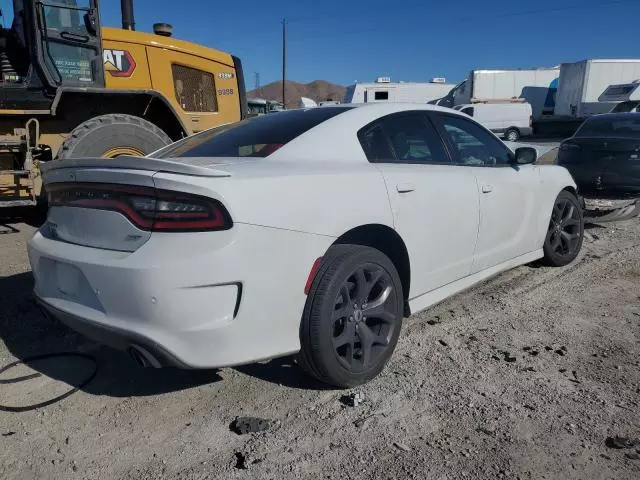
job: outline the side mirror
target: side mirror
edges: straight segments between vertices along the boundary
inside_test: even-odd
[[[535,163],[537,159],[537,149],[530,147],[520,147],[515,150],[515,163],[519,165],[523,165]]]

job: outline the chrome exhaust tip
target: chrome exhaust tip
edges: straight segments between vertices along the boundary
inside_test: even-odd
[[[156,359],[154,355],[144,348],[138,345],[131,345],[128,351],[134,360],[140,367],[147,368],[161,368],[160,362]]]

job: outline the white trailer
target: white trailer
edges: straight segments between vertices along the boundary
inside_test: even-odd
[[[599,101],[599,97],[612,85],[630,84],[640,78],[640,59],[618,59],[616,60],[585,60],[574,63],[562,63],[560,71],[560,77],[554,114],[560,118],[582,119],[592,115],[609,112],[615,107],[617,101]]]
[[[546,68],[501,70],[472,70],[467,79],[458,85],[444,98],[438,102],[431,102],[450,107],[473,103],[489,103],[508,102],[517,99],[522,99],[531,105],[534,119],[553,113],[556,92],[560,71],[559,67]]]
[[[440,98],[448,93],[455,86],[452,84],[447,84],[443,78],[434,78],[430,83],[391,82],[390,77],[379,77],[375,83],[358,83],[348,86],[343,103],[426,103],[432,100]]]
[[[640,79],[628,84],[610,85],[598,98],[598,102],[609,102],[615,105],[611,110],[611,112],[640,112]]]

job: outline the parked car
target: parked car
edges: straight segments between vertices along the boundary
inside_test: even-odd
[[[640,113],[614,113],[597,115],[586,120],[572,136],[561,143],[558,155],[558,164],[568,169],[575,180],[581,193],[600,196],[640,195]]]
[[[312,375],[329,384],[344,387],[365,383],[380,372],[395,348],[403,318],[506,269],[540,259],[553,266],[566,265],[577,257],[582,241],[583,224],[574,181],[563,167],[533,165],[536,150],[525,147],[511,152],[496,136],[468,117],[448,109],[426,105],[376,104],[299,109],[249,119],[191,136],[143,158],[77,159],[49,163],[43,174],[49,197],[48,220],[29,242],[28,251],[35,278],[35,296],[46,311],[74,329],[102,343],[130,351],[141,365],[205,368],[244,364],[298,352],[298,363]]]
[[[455,106],[454,108],[472,117],[488,129],[497,134],[502,135],[507,141],[516,141],[524,136],[530,136],[533,134],[532,123],[532,109],[530,104],[525,102],[516,102],[512,103],[480,103]]]

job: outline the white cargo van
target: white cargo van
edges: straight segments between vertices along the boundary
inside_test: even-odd
[[[555,97],[560,71],[559,67],[501,70],[472,70],[466,80],[459,84],[440,100],[429,102],[437,105],[450,107],[475,103],[498,103],[510,101],[513,99],[520,98],[531,104],[534,118],[536,120],[546,115],[553,114],[555,103]]]
[[[520,137],[533,135],[532,122],[532,108],[530,104],[526,102],[510,102],[508,103],[477,103],[473,104],[459,105],[453,108],[472,117],[488,129],[497,134],[502,136],[509,141],[517,141]]]

